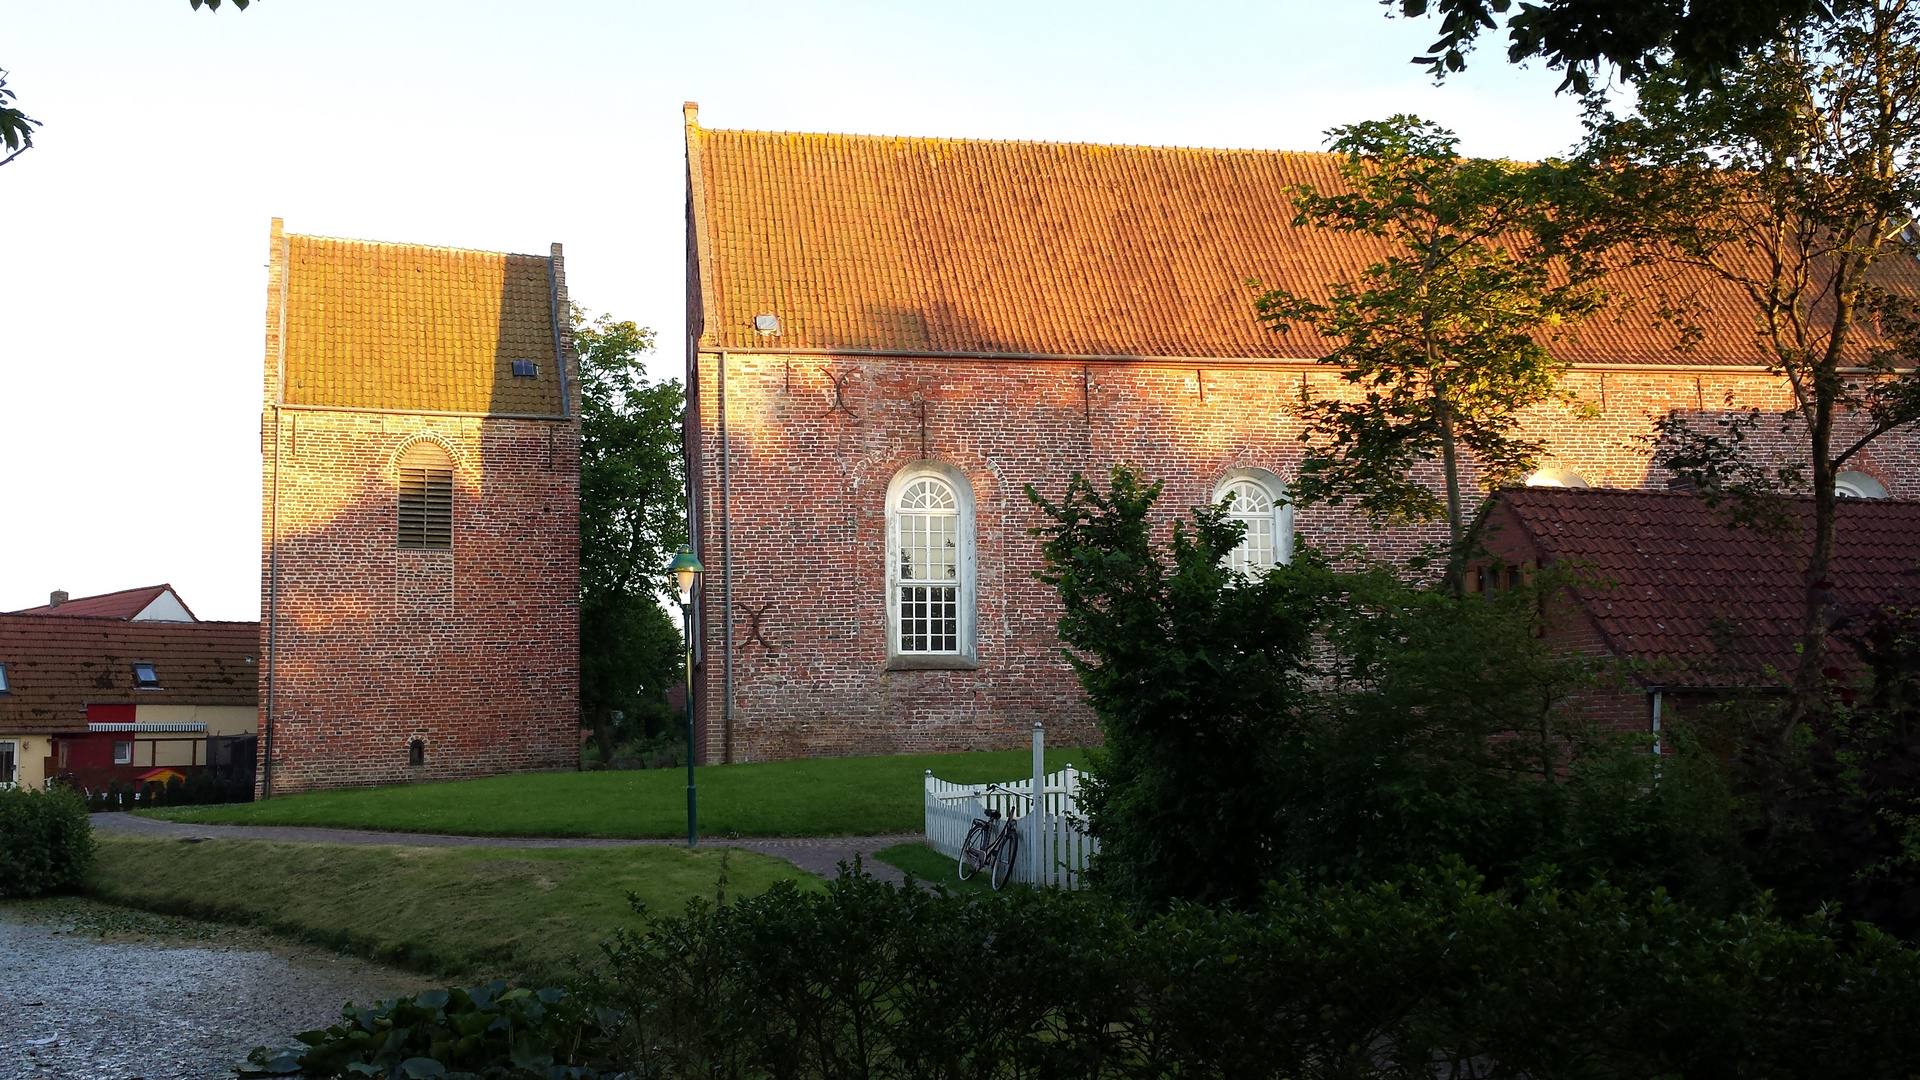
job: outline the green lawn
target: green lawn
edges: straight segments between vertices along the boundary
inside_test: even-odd
[[[403,785],[288,796],[258,803],[161,809],[141,812],[180,821],[261,825],[299,825],[463,835],[617,837],[685,836],[685,770],[637,770],[530,774],[450,783]],[[942,779],[968,783],[1016,779],[1031,772],[1031,751],[1009,751],[825,759],[703,767],[697,770],[701,835],[746,837],[876,835],[918,832],[923,828],[923,774],[929,768]],[[1061,749],[1047,753],[1048,770],[1088,762],[1085,750]]]
[[[874,858],[900,870],[914,880],[960,892],[991,892],[989,874],[981,873],[963,882],[957,877],[957,860],[933,851],[923,842],[911,842],[893,846],[874,853]],[[1009,884],[1009,888],[1028,886]]]
[[[600,958],[599,944],[618,926],[638,923],[626,897],[633,892],[654,912],[678,912],[690,897],[716,897],[724,852],[662,846],[571,849],[361,846],[218,839],[201,842],[102,837],[86,891],[102,901],[168,914],[260,927],[274,933],[448,979],[475,981],[499,977],[522,983],[553,984],[572,973],[571,956],[592,963]],[[736,849],[725,852],[728,897],[761,891],[780,878],[794,878],[813,889],[821,880],[776,858]]]

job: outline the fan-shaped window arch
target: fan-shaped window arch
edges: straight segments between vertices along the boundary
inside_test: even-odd
[[[889,628],[889,655],[895,666],[971,666],[974,650],[974,529],[972,488],[956,469],[925,461],[900,471],[888,489],[887,605]]]
[[[1574,470],[1560,467],[1551,467],[1538,470],[1528,475],[1525,479],[1526,486],[1533,487],[1586,488],[1590,486],[1586,479]]]
[[[1286,496],[1284,486],[1276,475],[1264,469],[1236,469],[1229,472],[1215,488],[1213,502],[1217,505],[1225,503],[1229,518],[1245,526],[1244,540],[1228,555],[1228,566],[1241,574],[1258,575],[1273,566],[1290,562],[1293,529],[1291,504]]]
[[[408,447],[397,462],[397,543],[401,549],[424,550],[449,550],[452,545],[453,462],[443,447],[429,439],[422,439]]]
[[[1849,498],[1886,498],[1889,494],[1884,485],[1867,473],[1856,471],[1842,471],[1835,476],[1835,492],[1837,496]]]

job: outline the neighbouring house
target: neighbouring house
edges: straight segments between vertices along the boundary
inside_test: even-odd
[[[99,617],[138,621],[193,622],[199,621],[169,583],[74,599],[64,590],[52,591],[48,605],[20,610],[14,614],[53,615],[68,617]]]
[[[569,303],[560,244],[541,256],[298,235],[273,220],[270,240],[262,426],[261,794],[572,767],[577,763],[579,383],[570,342]]]
[[[1806,549],[1813,519],[1811,498],[1790,501],[1797,531],[1779,538],[1730,524],[1729,509],[1711,507],[1697,495],[1674,491],[1533,488],[1502,491],[1488,513],[1486,548],[1491,558],[1468,573],[1470,590],[1498,589],[1539,568],[1559,566],[1577,578],[1564,592],[1569,605],[1552,619],[1552,633],[1574,651],[1622,659],[1632,687],[1593,696],[1593,717],[1616,728],[1654,732],[1712,700],[1779,693],[1794,679],[1805,599]],[[1920,589],[1920,501],[1850,497],[1838,502],[1830,601],[1835,620]],[[1852,659],[1843,639],[1835,641],[1835,673],[1848,677]]]
[[[124,790],[155,779],[156,769],[186,778],[209,771],[235,781],[252,776],[257,715],[258,622],[135,620],[130,615],[0,614],[0,783],[40,786],[50,777],[61,777],[81,789],[100,791],[117,782]]]
[[[1035,720],[1066,744],[1098,737],[1056,635],[1057,599],[1032,576],[1042,565],[1027,484],[1056,499],[1075,470],[1100,478],[1118,461],[1165,481],[1165,512],[1226,500],[1249,534],[1235,561],[1252,569],[1288,560],[1295,535],[1323,547],[1361,542],[1382,556],[1407,557],[1440,536],[1433,528],[1372,529],[1345,507],[1293,508],[1287,494],[1301,458],[1301,400],[1352,393],[1310,333],[1273,334],[1255,318],[1253,280],[1317,297],[1385,253],[1375,240],[1292,225],[1294,186],[1339,187],[1338,158],[1325,154],[707,130],[687,107],[687,454],[691,527],[705,572],[696,609],[698,759],[711,762],[1020,745]],[[1554,347],[1573,367],[1565,382],[1579,405],[1538,408],[1525,426],[1547,449],[1533,484],[1659,490],[1668,484],[1643,438],[1674,411],[1709,420],[1751,408],[1784,409],[1791,388],[1767,369],[1746,297],[1706,276],[1672,283],[1694,293],[1706,329],[1688,348],[1642,304],[1597,319]],[[1920,441],[1910,431],[1885,438],[1842,479],[1857,494],[1920,497]],[[1798,443],[1767,432],[1762,445],[1784,461]]]

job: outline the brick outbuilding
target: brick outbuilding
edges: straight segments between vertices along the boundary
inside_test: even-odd
[[[561,245],[541,256],[293,235],[275,218],[271,234],[263,402],[261,786],[268,793],[572,767],[576,762],[578,711],[578,387]]]
[[[1286,495],[1301,458],[1302,399],[1351,393],[1308,334],[1275,335],[1257,321],[1252,301],[1263,286],[1319,296],[1384,253],[1374,241],[1292,225],[1294,185],[1339,186],[1338,159],[1321,154],[708,130],[686,108],[688,456],[692,525],[706,574],[698,610],[698,753],[707,762],[1017,745],[1040,719],[1056,744],[1099,738],[1055,634],[1057,602],[1032,576],[1041,566],[1025,484],[1057,498],[1075,470],[1098,476],[1120,461],[1166,481],[1166,513],[1227,498],[1251,530],[1246,562],[1286,560],[1295,534],[1323,547],[1361,542],[1382,556],[1407,557],[1439,537],[1431,528],[1373,529],[1338,506],[1294,511]],[[1595,415],[1542,406],[1525,423],[1548,449],[1536,483],[1661,490],[1668,485],[1644,438],[1672,411],[1711,419],[1753,407],[1779,412],[1791,401],[1787,382],[1768,372],[1748,300],[1705,277],[1691,283],[1706,332],[1688,348],[1643,305],[1620,307],[1552,346],[1572,367],[1565,384]],[[1920,498],[1920,446],[1909,432],[1884,439],[1843,478],[1870,493]],[[1800,443],[1770,431],[1764,449],[1785,460]]]

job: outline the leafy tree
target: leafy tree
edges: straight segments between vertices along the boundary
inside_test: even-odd
[[[1683,742],[1656,759],[1639,740],[1597,732],[1580,710],[1580,694],[1605,684],[1603,666],[1562,652],[1541,631],[1547,597],[1565,584],[1549,575],[1506,592],[1468,597],[1408,585],[1383,566],[1341,573],[1303,544],[1294,563],[1250,579],[1223,565],[1242,529],[1214,508],[1199,509],[1157,541],[1153,506],[1162,489],[1121,466],[1103,492],[1076,475],[1057,505],[1029,492],[1046,517],[1043,580],[1057,587],[1064,609],[1059,631],[1105,735],[1083,802],[1102,847],[1089,880],[1143,911],[1175,900],[1253,902],[1264,882],[1299,875],[1310,881],[1391,881],[1450,859],[1465,860],[1505,887],[1554,871],[1640,890],[1661,887],[1720,911],[1749,896],[1726,781],[1708,758]]]
[[[1239,579],[1225,562],[1245,531],[1219,508],[1195,509],[1189,522],[1175,522],[1166,547],[1155,541],[1152,511],[1163,487],[1117,465],[1104,492],[1076,472],[1059,504],[1049,502],[1029,485],[1027,495],[1051,520],[1039,530],[1046,566],[1039,579],[1058,589],[1064,608],[1058,632],[1103,729],[1104,749],[1082,802],[1104,847],[1093,877],[1102,887],[1148,908],[1174,900],[1251,900],[1276,870],[1270,853],[1258,838],[1274,833],[1285,795],[1277,779],[1306,754],[1295,706],[1303,692],[1311,640],[1328,597],[1329,574],[1309,552],[1255,580]]]
[[[681,449],[682,388],[677,380],[649,383],[641,357],[655,346],[653,331],[604,315],[590,322],[577,308],[573,314],[574,341],[580,360],[582,391],[581,496],[581,701],[583,725],[592,727],[603,761],[612,758],[620,718],[661,717],[665,690],[680,679],[681,653],[678,634],[661,603],[666,584],[664,569],[672,551],[685,540],[684,473]],[[629,727],[625,734],[653,734]]]
[[[1567,74],[1560,88],[1586,94],[1609,65],[1630,81],[1677,68],[1692,82],[1712,81],[1723,71],[1739,68],[1746,53],[1771,41],[1785,29],[1813,25],[1851,6],[1848,0],[1524,0],[1506,24],[1509,61],[1517,64],[1536,58]],[[1379,0],[1409,18],[1436,12],[1441,21],[1441,37],[1412,62],[1425,65],[1436,78],[1461,70],[1480,33],[1497,28],[1497,17],[1513,10],[1512,0]]]
[[[1858,0],[1835,12],[1832,19],[1802,26],[1753,50],[1743,67],[1714,85],[1694,86],[1673,70],[1651,73],[1639,83],[1636,107],[1622,117],[1596,105],[1588,154],[1615,183],[1621,222],[1659,258],[1732,286],[1753,304],[1759,356],[1790,383],[1794,403],[1781,419],[1801,437],[1813,505],[1795,694],[1776,731],[1780,739],[1820,707],[1828,663],[1828,601],[1835,535],[1835,476],[1882,435],[1920,422],[1920,312],[1907,263],[1919,249],[1911,226],[1920,198],[1920,12],[1906,0]],[[1738,431],[1698,432],[1669,419],[1662,463],[1712,495],[1731,479],[1749,520],[1765,519],[1763,495],[1783,485],[1801,490],[1798,471],[1759,466]],[[1690,293],[1674,293],[1665,306],[1682,313],[1700,309]]]
[[[1283,290],[1269,291],[1256,300],[1261,319],[1282,332],[1306,325],[1328,341],[1322,360],[1362,391],[1357,401],[1323,400],[1305,405],[1307,447],[1296,495],[1303,504],[1357,497],[1360,508],[1377,521],[1446,521],[1450,535],[1446,579],[1457,587],[1470,544],[1469,523],[1475,514],[1462,497],[1462,475],[1470,456],[1487,491],[1510,482],[1535,464],[1541,446],[1516,434],[1521,411],[1550,401],[1573,402],[1557,381],[1566,365],[1553,357],[1541,340],[1562,332],[1602,304],[1594,231],[1570,224],[1577,217],[1552,211],[1582,189],[1572,169],[1557,163],[1533,166],[1458,156],[1453,133],[1415,117],[1405,115],[1334,129],[1332,147],[1347,157],[1341,168],[1348,190],[1327,195],[1305,185],[1296,193],[1296,222],[1378,240],[1387,253],[1355,279],[1332,283],[1327,301]],[[1417,472],[1437,457],[1444,482],[1444,504]]]

